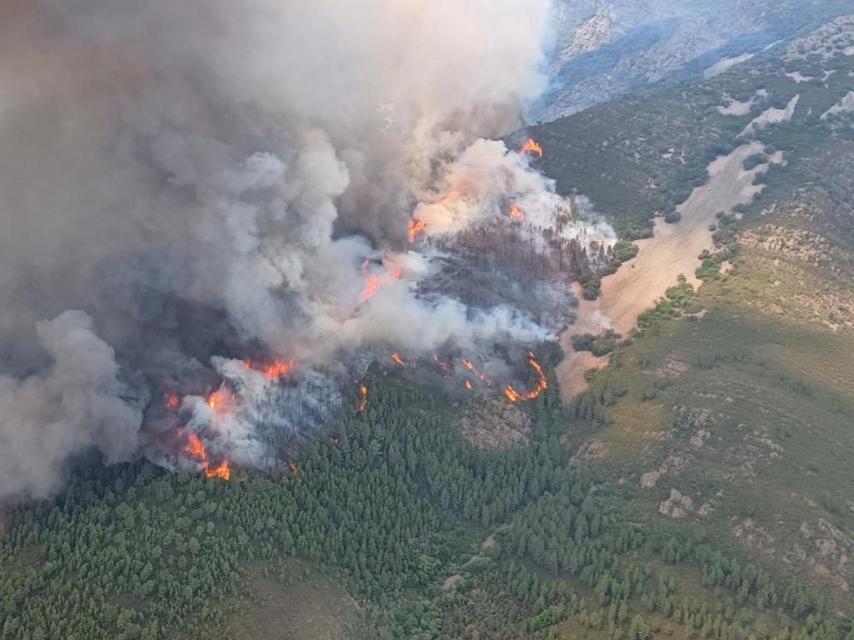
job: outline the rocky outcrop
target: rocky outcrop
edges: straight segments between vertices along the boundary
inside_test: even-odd
[[[688,464],[688,459],[683,456],[671,455],[656,469],[642,474],[640,478],[640,488],[654,488],[659,480],[663,477],[670,475],[675,475],[682,471]]]
[[[658,511],[663,515],[675,519],[685,518],[686,516],[694,511],[694,507],[693,500],[690,496],[684,495],[677,489],[673,488],[668,499],[660,503]]]

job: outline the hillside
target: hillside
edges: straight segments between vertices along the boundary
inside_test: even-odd
[[[830,588],[840,604],[847,602],[854,579],[848,560],[854,547],[854,475],[850,470],[854,439],[851,429],[854,373],[849,356],[854,346],[854,252],[854,183],[850,180],[854,147],[851,112],[846,103],[854,78],[853,20],[841,18],[772,56],[763,57],[703,84],[606,105],[537,129],[546,149],[547,164],[564,189],[588,194],[601,211],[615,215],[627,237],[647,235],[638,225],[650,215],[678,210],[682,220],[671,225],[658,218],[654,238],[639,241],[640,254],[602,282],[600,300],[582,302],[581,316],[597,317],[599,326],[583,325],[569,333],[600,333],[606,324],[629,338],[608,356],[591,360],[589,351],[574,352],[568,335],[563,390],[581,415],[601,406],[601,426],[587,435],[584,448],[636,490],[639,516],[653,521],[670,517],[717,532],[723,538]],[[589,146],[589,123],[612,132],[607,145]],[[589,378],[590,392],[577,366],[586,364],[605,367]],[[674,491],[691,506],[673,512]],[[650,313],[637,313],[658,297],[666,300]],[[665,294],[682,274],[687,284]],[[736,173],[720,182],[727,162]]]
[[[789,39],[850,8],[848,2],[787,0],[782,2],[727,0],[712,3],[695,0],[676,2],[664,0],[563,0],[555,5],[556,26],[555,43],[547,66],[552,87],[533,112],[532,120],[547,121],[623,96],[697,77],[718,73],[761,52],[766,48]]]
[[[583,196],[620,231],[619,269],[572,285],[579,298],[575,321],[559,344],[536,344],[527,382],[539,392],[519,402],[451,390],[439,377],[418,379],[421,363],[373,365],[339,414],[293,450],[287,464],[267,471],[235,468],[229,479],[165,470],[144,460],[112,466],[91,458],[75,459],[68,488],[54,499],[15,505],[0,515],[0,640],[191,640],[214,637],[238,640],[648,640],[652,638],[713,638],[719,640],[854,640],[854,466],[854,104],[854,17],[847,16],[713,77],[609,102],[530,130],[546,150],[541,166],[566,195]]]

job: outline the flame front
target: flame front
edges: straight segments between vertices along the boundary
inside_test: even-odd
[[[444,206],[455,203],[462,198],[466,197],[474,188],[474,187],[470,182],[464,182],[452,188],[435,203]]]
[[[414,218],[409,221],[408,234],[409,242],[414,243],[417,237],[425,232],[426,226],[426,222],[423,220]]]
[[[392,354],[391,358],[394,363],[400,367],[406,367],[406,363],[404,359],[397,353],[396,352]]]
[[[472,361],[462,358],[460,359],[465,369],[469,371],[473,375],[484,384],[491,386],[494,382],[490,377],[483,373],[479,371]]]
[[[223,383],[218,390],[210,394],[207,400],[207,404],[214,412],[219,414],[228,413],[234,409],[235,399],[231,390]]]
[[[544,152],[542,146],[538,142],[532,138],[530,138],[525,141],[520,150],[520,153],[535,156],[539,158],[543,158]]]
[[[231,469],[228,460],[224,459],[216,465],[212,465],[209,459],[204,443],[197,434],[190,432],[186,434],[187,442],[183,452],[186,457],[202,465],[202,472],[206,478],[217,478],[225,481],[230,480],[231,474]]]
[[[300,472],[300,468],[298,463],[292,461],[288,461],[287,465],[288,469],[293,476],[296,480],[298,484],[302,484],[303,482]]]
[[[178,395],[174,393],[169,393],[164,396],[164,404],[170,409],[177,409],[180,405],[181,401]]]
[[[520,207],[515,203],[511,203],[509,211],[509,214],[511,218],[517,221],[522,221],[526,218]]]
[[[368,387],[363,384],[359,384],[359,394],[357,402],[357,410],[360,414],[365,411],[367,405],[368,393]]]
[[[277,360],[270,363],[262,364],[251,361],[244,361],[244,366],[248,369],[260,372],[269,380],[273,381],[278,380],[288,375],[297,369],[296,363],[292,361],[285,361]]]
[[[401,269],[393,269],[389,270],[384,274],[375,274],[370,272],[370,260],[365,260],[362,265],[362,273],[365,280],[365,283],[359,297],[359,305],[364,304],[378,293],[383,286],[400,279],[403,275]],[[409,241],[413,241],[411,235]]]
[[[510,401],[515,403],[524,400],[531,400],[535,399],[544,391],[548,388],[548,380],[541,366],[537,361],[533,353],[529,351],[529,363],[534,370],[538,377],[537,386],[532,390],[526,393],[517,391],[516,389],[508,385],[504,390],[504,394]]]
[[[191,459],[206,465],[207,463],[207,454],[205,446],[201,439],[194,433],[188,433],[187,444],[184,450],[185,455]]]
[[[217,478],[226,481],[230,480],[231,474],[230,466],[227,460],[223,460],[220,464],[214,467],[207,466],[202,470],[206,478]]]

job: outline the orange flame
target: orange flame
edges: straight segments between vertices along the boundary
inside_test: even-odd
[[[504,394],[510,402],[516,403],[520,401],[523,397],[511,386],[507,386],[504,390]]]
[[[206,466],[203,470],[203,472],[206,478],[217,478],[226,481],[230,480],[231,475],[231,471],[229,463],[227,460],[223,460],[220,464],[215,467]]]
[[[404,359],[397,353],[396,352],[392,354],[391,358],[395,364],[396,364],[400,367],[406,367],[406,363]]]
[[[231,412],[234,408],[235,403],[235,399],[233,394],[229,388],[223,384],[218,390],[210,394],[207,400],[207,404],[214,412],[219,414]]]
[[[362,265],[362,274],[365,279],[365,283],[359,297],[359,305],[363,304],[375,296],[383,286],[391,282],[398,280],[402,277],[402,271],[399,269],[391,269],[382,275],[370,273],[370,261],[366,259]]]
[[[296,369],[296,365],[292,362],[276,361],[273,363],[268,365],[261,370],[267,378],[271,380],[279,379],[289,374]]]
[[[542,158],[544,154],[542,146],[538,142],[532,138],[530,138],[525,141],[520,150],[520,153],[530,155],[534,155],[538,157],[538,158]]]
[[[287,465],[290,472],[295,478],[299,484],[303,483],[302,477],[301,477],[299,465],[296,462],[290,461],[287,464]]]
[[[479,371],[472,361],[462,358],[461,359],[462,363],[465,368],[479,380],[485,384],[489,385],[493,385],[493,380],[487,375]]]
[[[180,399],[178,395],[173,393],[169,393],[164,396],[164,402],[167,407],[171,409],[177,409],[180,405]]]
[[[414,243],[417,237],[425,232],[426,226],[426,222],[423,220],[414,218],[409,221],[408,232],[409,243]]]
[[[473,386],[470,380],[465,380],[464,384],[465,386],[468,391],[472,391],[473,390]]]
[[[468,182],[464,182],[457,185],[452,188],[435,203],[444,206],[451,204],[468,195],[473,190],[473,185]]]
[[[362,304],[374,297],[379,291],[382,285],[380,276],[373,274],[366,275],[366,277],[364,286],[359,297],[359,304]]]
[[[202,440],[194,433],[190,432],[186,434],[187,436],[187,443],[183,452],[187,457],[202,465],[202,472],[206,478],[218,478],[224,480],[230,480],[231,474],[230,464],[227,460],[223,460],[215,466],[211,466],[205,446]]]
[[[538,397],[544,391],[548,388],[548,380],[540,364],[537,362],[533,353],[529,351],[529,363],[536,373],[538,377],[538,381],[537,385],[533,390],[526,393],[520,392],[510,386],[505,387],[504,394],[510,401],[515,403],[521,400],[532,400]]]
[[[296,363],[292,361],[285,361],[277,360],[270,363],[263,364],[251,361],[244,361],[244,366],[248,369],[260,372],[269,380],[273,381],[278,380],[288,375],[297,369]]]
[[[359,384],[359,394],[357,404],[357,410],[360,414],[365,410],[367,405],[368,391],[368,387],[363,384]]]
[[[525,216],[519,206],[515,203],[511,203],[509,213],[510,217],[515,220],[520,222],[524,220]]]
[[[207,463],[207,455],[205,446],[201,439],[194,433],[190,432],[188,435],[187,443],[184,452],[188,457],[198,462],[205,464]]]

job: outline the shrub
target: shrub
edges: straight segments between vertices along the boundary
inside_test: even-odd
[[[767,155],[763,153],[757,153],[748,157],[744,160],[743,165],[744,170],[749,171],[761,165],[769,162],[769,159]]]
[[[613,257],[615,262],[621,264],[635,257],[638,252],[638,247],[634,244],[621,239],[613,246]]]

